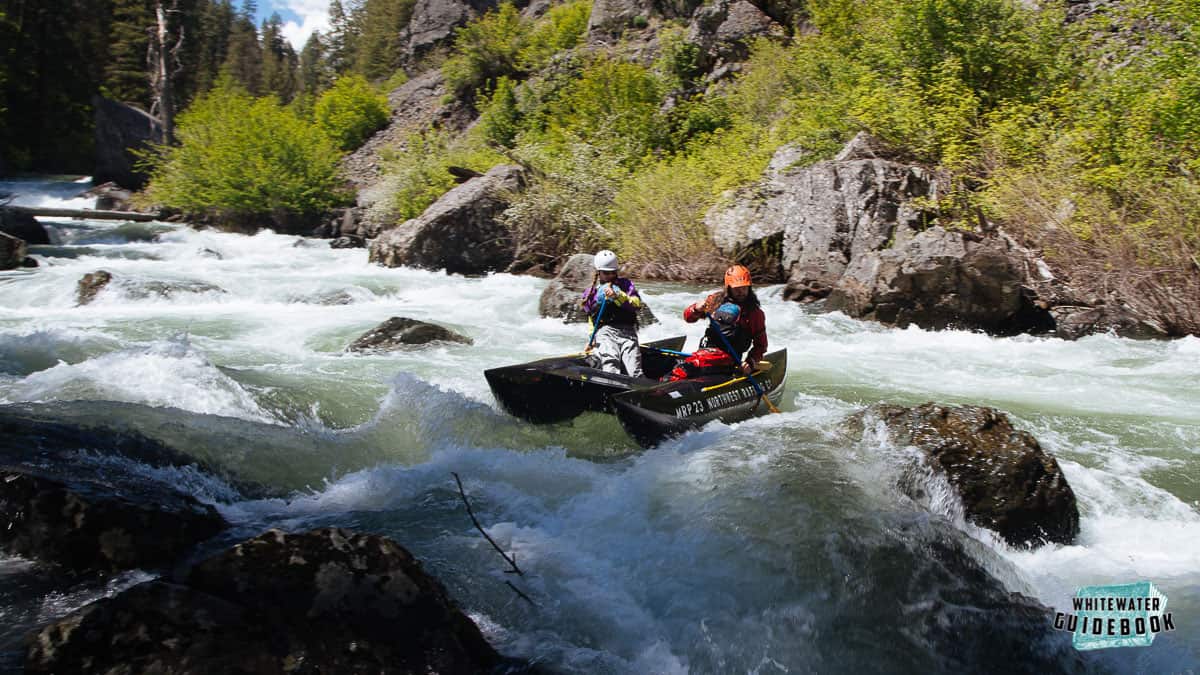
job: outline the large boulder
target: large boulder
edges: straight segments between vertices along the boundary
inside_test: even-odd
[[[27,249],[26,244],[23,240],[0,231],[0,270],[6,270],[21,267],[26,257],[26,253]]]
[[[1031,547],[1050,542],[1068,544],[1073,542],[1079,531],[1079,515],[1074,494],[1054,457],[1045,452],[1033,436],[1015,428],[1004,414],[992,408],[972,406],[949,406],[927,403],[916,407],[877,404],[851,417],[847,426],[859,435],[867,425],[880,424],[895,445],[915,447],[921,452],[928,467],[945,478],[960,496],[966,518],[978,526],[994,530],[1012,546]],[[919,483],[902,485],[911,492],[923,490]]]
[[[834,286],[826,307],[854,316],[902,327],[914,324],[927,329],[963,328],[979,329],[998,334],[1050,328],[1045,312],[1034,311],[1025,289],[1028,272],[1023,249],[1006,236],[996,233],[987,236],[961,231],[950,231],[937,226],[915,234],[909,229],[901,229],[891,249],[858,251]]]
[[[95,570],[108,571],[159,566],[169,564],[198,543],[220,532],[227,524],[214,508],[168,486],[119,476],[101,476],[83,467],[56,476],[28,467],[0,466],[0,517],[7,526],[0,528],[0,544],[7,552],[50,562],[75,571]],[[91,481],[80,475],[95,475]]]
[[[803,167],[804,149],[791,145],[778,149],[760,183],[740,191],[705,215],[711,237],[722,252],[733,258],[742,259],[758,250],[778,249],[780,272],[788,282],[786,297],[804,302],[826,297],[856,255],[885,248],[901,230],[920,230],[925,219],[913,200],[936,197],[938,185],[933,175],[926,169],[866,154],[862,149],[870,146],[862,139],[856,139],[837,159]]]
[[[113,570],[164,566],[227,526],[223,518],[211,507],[167,483],[130,472],[127,467],[132,463],[159,468],[197,466],[197,460],[144,436],[41,419],[28,405],[0,406],[0,547],[15,554],[50,562],[71,570]],[[118,456],[131,462],[113,462]]]
[[[33,215],[23,211],[0,208],[0,232],[22,240],[28,245],[43,245],[51,243],[48,233]]]
[[[765,37],[783,38],[787,35],[785,29],[757,7],[745,0],[716,0],[700,6],[692,16],[687,35],[688,41],[700,48],[702,57],[700,66],[706,71],[724,63],[745,61],[748,57],[750,44],[755,39]]]
[[[828,298],[825,308],[840,310],[852,316],[900,326],[915,325],[928,329],[956,328],[1004,334],[1052,331],[1056,323],[1033,287],[1043,282],[1037,257],[981,219],[981,232],[932,228],[926,204],[937,202],[941,179],[926,167],[900,162],[887,146],[865,134],[859,134],[832,160],[804,166],[804,149],[791,145],[778,149],[760,183],[740,191],[705,215],[710,234],[722,253],[753,265],[770,280],[773,263],[786,284],[783,297],[806,303]]]
[[[409,552],[389,539],[329,528],[296,535],[272,530],[194,566],[183,585],[154,581],[92,604],[30,637],[25,666],[31,672],[354,672],[462,674],[488,672],[502,660],[436,580],[427,574]]]
[[[148,148],[151,144],[162,143],[163,131],[159,120],[139,109],[129,105],[107,99],[98,95],[93,97],[95,129],[95,166],[93,178],[97,183],[112,181],[125,188],[139,189],[145,185],[148,176],[134,167],[136,159],[130,151]]]
[[[606,42],[621,35],[624,30],[633,26],[636,20],[645,20],[656,13],[653,0],[594,0],[589,18],[588,31],[588,41],[593,43]]]
[[[436,341],[440,341],[467,344],[474,344],[472,339],[441,326],[405,317],[393,317],[362,335],[347,347],[348,352],[373,352],[394,350],[404,346],[421,345]]]
[[[594,277],[593,255],[579,253],[571,256],[561,267],[558,274],[544,289],[539,301],[539,315],[548,318],[562,318],[565,323],[587,322],[588,318],[581,308],[582,292],[592,285]],[[644,326],[659,322],[646,303],[638,314],[639,323]]]
[[[508,230],[498,218],[508,208],[512,195],[524,185],[522,168],[512,165],[501,165],[450,190],[418,217],[382,233],[372,243],[369,250],[369,260],[392,268],[403,265],[435,269],[443,268],[450,273],[477,274],[506,268],[514,260],[514,247]]]
[[[80,197],[91,197],[96,199],[95,208],[99,210],[114,211],[131,211],[130,200],[132,196],[132,191],[111,181],[96,186],[83,193]]]

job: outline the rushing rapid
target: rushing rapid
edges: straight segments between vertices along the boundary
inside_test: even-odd
[[[760,289],[772,349],[788,348],[788,386],[781,413],[730,426],[717,423],[644,451],[608,416],[588,413],[566,425],[530,426],[503,413],[490,394],[483,370],[579,350],[588,340],[586,328],[537,316],[542,279],[501,274],[473,278],[368,264],[365,250],[330,250],[326,242],[264,232],[251,236],[196,230],[176,223],[45,222],[53,244],[29,247],[40,267],[0,273],[0,404],[23,404],[45,417],[138,430],[224,470],[220,476],[190,470],[169,480],[219,509],[242,538],[272,526],[293,529],[332,525],[389,535],[423,559],[501,652],[566,672],[653,673],[963,670],[988,662],[1060,670],[1184,671],[1200,662],[1200,339],[1146,342],[1099,335],[1072,342],[1036,337],[995,338],[975,333],[891,329],[783,301],[779,287]],[[1077,544],[1020,551],[965,521],[955,498],[933,477],[927,503],[916,504],[895,486],[913,454],[872,434],[851,443],[840,431],[844,417],[874,402],[929,402],[999,407],[1057,457],[1080,503],[1081,531]],[[1013,592],[1064,610],[1078,586],[1150,580],[1167,595],[1178,626],[1148,648],[1079,652]],[[147,577],[137,572],[95,584],[34,579],[25,560],[0,559],[0,613],[6,650],[22,631]],[[475,345],[441,343],[384,354],[347,354],[347,344],[393,315],[426,320],[472,337]],[[637,281],[660,323],[641,329],[644,341],[686,333],[694,347],[701,329],[681,321],[681,310],[709,288]],[[516,581],[467,517],[450,472],[460,474],[479,518],[527,573]],[[61,204],[86,184],[6,182],[26,203]],[[77,305],[78,280],[101,269],[114,279],[91,303]],[[272,487],[281,496],[247,496],[231,486],[234,479]],[[514,580],[537,604],[520,600],[503,582]],[[128,462],[129,473],[160,471]]]

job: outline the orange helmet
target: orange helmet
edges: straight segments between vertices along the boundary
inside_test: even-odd
[[[724,282],[726,286],[731,288],[752,286],[752,282],[750,272],[745,266],[739,265],[735,265],[728,268],[725,273]]]

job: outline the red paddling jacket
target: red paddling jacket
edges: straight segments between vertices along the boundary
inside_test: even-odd
[[[765,316],[753,291],[740,304],[724,291],[719,291],[709,295],[703,302],[688,306],[683,313],[684,320],[690,324],[706,317],[724,303],[729,302],[740,305],[741,311],[737,321],[739,332],[744,331],[746,336],[741,342],[746,343],[746,337],[751,344],[749,353],[745,360],[753,366],[765,355],[768,345],[765,323]],[[722,345],[701,345],[705,347],[718,348]],[[736,345],[737,341],[731,341]]]

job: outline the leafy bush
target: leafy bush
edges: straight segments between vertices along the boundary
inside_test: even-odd
[[[667,88],[671,90],[677,90],[689,87],[700,72],[700,47],[686,40],[686,31],[678,26],[670,26],[659,31],[658,37],[660,48],[660,54],[655,64],[655,68],[662,76]]]
[[[452,56],[443,63],[442,69],[449,90],[460,99],[471,100],[477,90],[489,91],[498,77],[518,73],[517,61],[527,29],[518,11],[510,2],[504,2],[497,9],[490,11],[479,19],[457,29]]]
[[[655,163],[639,172],[624,184],[615,199],[612,229],[617,235],[618,249],[629,265],[646,275],[674,279],[715,279],[725,267],[725,262],[709,236],[703,217],[706,210],[715,201],[708,176],[696,166],[681,161]]]
[[[518,196],[503,216],[516,244],[518,265],[528,267],[552,261],[577,251],[611,247],[615,239],[607,227],[614,198],[622,182],[628,174],[612,155],[602,148],[576,142],[563,149],[548,150],[545,146],[527,146],[522,149],[521,160],[534,168],[535,179],[524,193]]]
[[[628,166],[634,166],[652,150],[669,144],[669,135],[666,121],[658,112],[662,99],[661,85],[651,72],[640,65],[601,57],[584,70],[579,78],[567,85],[558,98],[549,104],[549,134],[560,140],[575,139],[594,146],[607,149]]]
[[[484,99],[479,124],[485,137],[491,142],[504,147],[512,147],[520,128],[520,112],[513,82],[509,78],[501,76],[498,80],[494,91],[491,96]]]
[[[225,84],[198,99],[178,119],[176,134],[179,146],[162,148],[154,163],[146,196],[155,203],[187,211],[259,214],[280,210],[302,213],[317,213],[346,201],[338,177],[340,153],[324,133],[280,106],[273,97],[256,99]]]
[[[373,133],[387,124],[390,115],[387,98],[379,93],[360,75],[347,75],[338,79],[332,88],[323,93],[316,101],[313,111],[315,122],[342,150],[351,150],[360,146]]]
[[[408,137],[400,148],[385,157],[386,172],[384,178],[366,200],[370,203],[367,216],[368,221],[378,226],[385,226],[417,217],[436,200],[455,185],[454,177],[446,170],[451,166],[458,166],[474,170],[482,173],[503,162],[503,157],[487,149],[477,136],[466,136],[454,139],[444,132],[431,130]]]
[[[532,72],[541,68],[559,53],[573,48],[580,43],[586,32],[591,12],[592,4],[591,0],[576,0],[553,7],[533,25],[523,43],[518,55],[518,63],[522,72]]]

